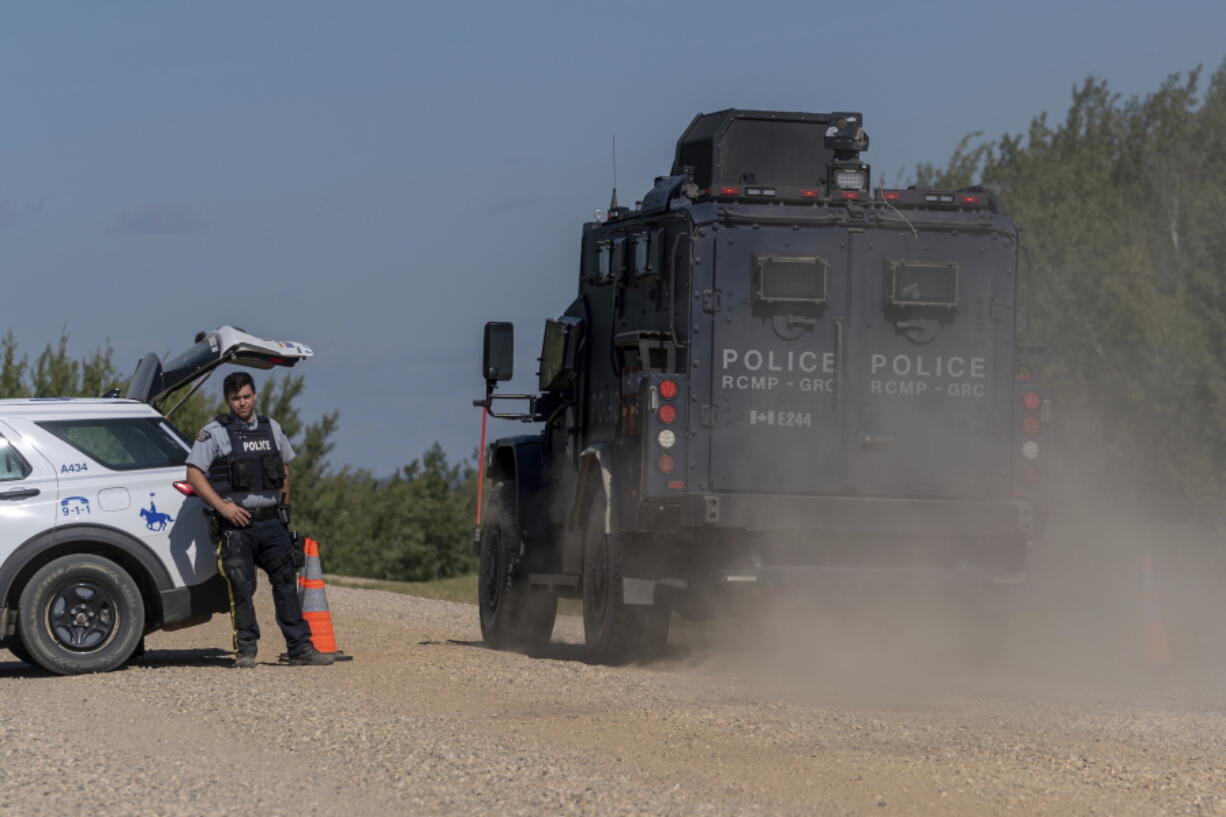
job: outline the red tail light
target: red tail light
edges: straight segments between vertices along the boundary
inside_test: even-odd
[[[676,407],[670,404],[662,404],[656,413],[660,421],[666,424],[670,424],[674,422],[677,415],[677,411]]]
[[[1039,395],[1032,391],[1028,391],[1023,396],[1023,404],[1027,411],[1038,411],[1041,404],[1041,399]]]
[[[740,194],[740,188],[735,186],[720,186],[718,189],[720,195],[730,195],[734,196]]]
[[[674,457],[668,454],[662,454],[657,457],[656,464],[661,473],[666,474],[671,474],[675,468],[675,461]]]
[[[172,484],[175,489],[185,496],[196,496],[196,492],[189,482],[185,481],[174,481]]]
[[[667,400],[671,400],[675,398],[680,390],[676,381],[666,379],[660,382],[659,387],[659,393],[662,398]]]
[[[816,190],[807,189],[799,190],[799,196],[802,198],[818,198],[820,193]]]
[[[902,199],[901,193],[897,192],[887,192],[883,194],[884,200],[893,202],[894,201],[898,201]]]
[[[1041,425],[1038,417],[1028,416],[1023,421],[1023,429],[1027,435],[1034,435],[1039,433]]]

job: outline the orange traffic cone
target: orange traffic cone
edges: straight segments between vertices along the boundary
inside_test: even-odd
[[[338,652],[334,635],[330,611],[328,606],[317,542],[309,538],[304,538],[305,567],[299,578],[299,594],[303,615],[310,627],[312,644],[318,652],[335,654]]]
[[[1174,661],[1168,642],[1166,629],[1161,614],[1154,576],[1152,558],[1147,554],[1142,560],[1141,571],[1141,590],[1143,610],[1143,618],[1141,628],[1141,658],[1147,666],[1168,666]]]

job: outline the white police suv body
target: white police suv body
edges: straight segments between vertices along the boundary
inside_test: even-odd
[[[263,340],[226,325],[212,332],[199,334],[192,349],[164,364],[155,354],[144,357],[133,378],[128,398],[0,400],[0,644],[24,660],[60,674],[106,671],[120,666],[135,654],[145,633],[199,624],[227,608],[225,583],[218,574],[204,506],[182,479],[190,443],[148,402],[203,376],[225,363],[258,367],[291,366],[313,353],[302,344]]]

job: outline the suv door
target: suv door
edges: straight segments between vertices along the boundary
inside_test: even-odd
[[[57,473],[50,462],[32,444],[29,439],[8,423],[0,422],[0,562],[12,550],[27,540],[54,527],[60,517]]]
[[[164,418],[151,413],[138,416],[97,416],[38,421],[47,453],[53,462],[60,462],[62,492],[84,501],[87,512],[61,519],[61,524],[96,524],[115,528],[144,542],[162,561],[177,586],[198,584],[216,573],[214,553],[202,504],[196,497],[185,497],[173,484],[183,479],[188,446]]]

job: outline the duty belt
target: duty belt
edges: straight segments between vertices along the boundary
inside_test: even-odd
[[[248,509],[244,508],[250,515],[250,520],[252,523],[260,521],[273,520],[278,519],[278,508],[274,506],[255,509]],[[231,527],[235,527],[223,518],[220,521],[222,525],[227,525]]]

